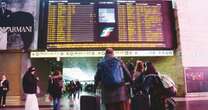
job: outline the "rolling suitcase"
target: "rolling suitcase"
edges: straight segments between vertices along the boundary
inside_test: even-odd
[[[131,102],[132,105],[131,106],[132,110],[149,110],[149,101],[148,96],[143,95],[141,94],[137,94],[139,95],[135,95],[131,100],[132,104]]]
[[[100,96],[89,96],[83,95],[85,96],[81,96],[80,103],[80,110],[100,110],[100,99],[101,101]]]

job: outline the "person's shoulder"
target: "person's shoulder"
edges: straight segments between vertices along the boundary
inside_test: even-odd
[[[30,73],[28,72],[26,72],[23,77],[24,78],[30,78],[34,76]]]
[[[145,79],[154,79],[160,77],[156,74],[147,74],[143,76]]]
[[[30,73],[26,72],[25,73],[23,76],[23,78],[28,76],[29,74]]]
[[[97,66],[100,66],[104,64],[106,60],[104,59],[103,59],[97,63]]]

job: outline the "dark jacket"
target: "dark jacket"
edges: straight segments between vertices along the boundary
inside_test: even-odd
[[[146,93],[150,95],[151,106],[150,110],[165,110],[165,106],[162,98],[164,95],[164,93],[165,91],[161,81],[158,75],[154,74],[149,74],[145,76],[144,83],[144,88],[146,92]]]
[[[35,76],[28,72],[26,72],[23,78],[23,87],[24,93],[33,94],[35,94],[37,90],[37,80]]]
[[[51,94],[53,92],[52,89],[52,83],[53,81],[51,77],[49,77],[48,80],[48,84],[47,93]]]
[[[49,86],[52,86],[48,89],[51,89],[47,91],[51,91],[48,93],[53,97],[61,97],[62,93],[63,83],[62,77],[55,77],[57,78],[53,78],[52,81],[51,85]]]
[[[0,26],[11,26],[11,22],[12,12],[11,11],[6,9],[4,13],[3,13],[1,9],[0,11]]]
[[[145,73],[141,73],[141,75],[140,75],[136,78],[135,79],[132,86],[133,87],[133,91],[134,95],[137,95],[141,93],[141,92],[144,93],[145,92],[144,87],[144,83],[143,85],[145,75],[143,74]]]
[[[1,88],[0,86],[0,91],[3,92],[8,92],[9,90],[9,81],[7,80],[5,80],[2,84]]]

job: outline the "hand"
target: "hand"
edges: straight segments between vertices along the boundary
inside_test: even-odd
[[[3,88],[4,91],[7,91],[7,88]]]

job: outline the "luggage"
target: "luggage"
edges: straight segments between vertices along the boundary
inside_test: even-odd
[[[177,90],[176,86],[174,82],[170,77],[165,75],[161,75],[160,78],[164,87],[165,88],[167,92],[167,96],[170,96],[171,97],[176,95]]]
[[[100,110],[100,99],[101,101],[100,96],[89,96],[83,95],[85,96],[81,96],[80,103],[80,110]]]
[[[147,79],[151,77],[153,78],[154,76],[154,79],[158,79],[158,77],[160,81],[158,82],[162,82],[161,83],[164,90],[161,91],[165,91],[165,94],[163,94],[169,97],[172,97],[176,95],[177,90],[176,86],[174,82],[169,76],[165,75],[160,75],[152,74],[148,74],[150,75],[146,75],[144,79],[144,82],[146,78]],[[157,85],[160,85],[160,83],[157,83]]]
[[[149,100],[148,96],[146,96],[142,94],[138,94],[134,96],[131,100],[131,107],[132,109],[130,110],[149,110]]]
[[[119,87],[122,82],[124,82],[124,75],[122,65],[120,60],[115,58],[114,58],[110,60],[108,59],[106,59],[99,63],[97,68],[98,68],[99,73],[101,76],[101,80],[102,78],[101,83],[106,87],[110,87],[114,86],[115,87]]]
[[[164,110],[176,110],[176,101],[171,97],[167,97],[169,98],[164,99],[165,104],[165,108],[167,108]]]

